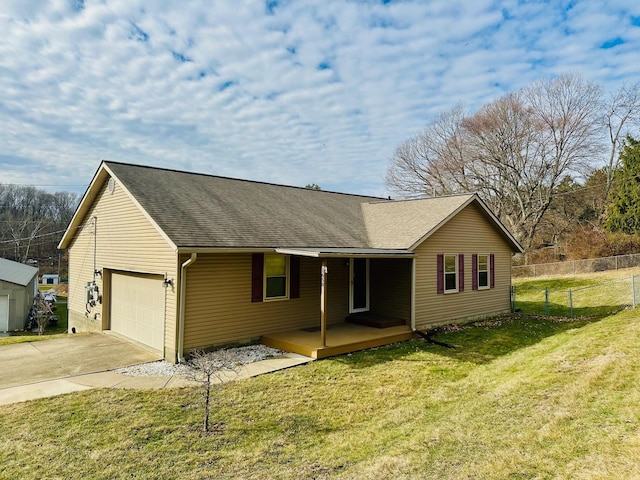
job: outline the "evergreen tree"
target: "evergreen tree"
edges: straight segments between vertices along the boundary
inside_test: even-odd
[[[640,140],[627,136],[619,155],[620,165],[614,174],[614,182],[610,194],[605,223],[605,228],[612,232],[620,232],[628,234],[640,233]]]

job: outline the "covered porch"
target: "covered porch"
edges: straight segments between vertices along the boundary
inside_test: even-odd
[[[410,326],[406,325],[395,326],[386,328],[379,328],[349,323],[341,323],[327,326],[324,346],[320,327],[293,330],[262,336],[261,342],[267,346],[319,359],[365,349],[408,340],[414,337]]]
[[[320,260],[320,293],[317,324],[296,329],[262,335],[262,344],[315,358],[322,358],[407,340],[413,337],[414,262],[413,253],[406,250],[389,249],[327,248],[276,249],[278,253],[303,257],[312,257]],[[335,314],[337,305],[348,307],[341,318]],[[332,315],[327,315],[328,310],[332,311]]]

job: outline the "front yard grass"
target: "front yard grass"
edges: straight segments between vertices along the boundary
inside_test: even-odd
[[[212,419],[218,427],[208,435],[200,433],[202,414],[195,389],[151,391],[93,390],[47,399],[0,407],[0,461],[2,478],[66,479],[161,478],[200,479],[294,479],[535,478],[640,478],[640,390],[637,385],[640,372],[640,322],[637,311],[627,310],[613,315],[575,320],[506,316],[440,331],[435,337],[458,348],[448,349],[418,340],[319,361],[300,367],[220,386]]]

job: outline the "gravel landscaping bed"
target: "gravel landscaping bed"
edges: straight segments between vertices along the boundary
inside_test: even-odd
[[[189,363],[183,364],[172,364],[162,360],[155,362],[141,364],[114,370],[115,373],[131,376],[168,376],[185,375],[191,372],[192,368]],[[227,349],[226,350],[233,350],[235,356],[242,365],[251,363],[275,357],[282,356],[285,352],[259,344]],[[225,350],[214,351],[210,352],[207,355],[215,357],[217,352],[221,352]]]

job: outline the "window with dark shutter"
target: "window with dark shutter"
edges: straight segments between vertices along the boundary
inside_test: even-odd
[[[287,256],[275,254],[276,255],[268,254],[264,256],[265,289],[264,300],[285,299],[289,297],[288,272],[289,268]]]
[[[460,277],[463,276],[463,269],[461,272],[459,261],[464,256],[453,254],[441,254],[437,256],[438,264],[438,293],[454,293],[459,291],[460,285]]]
[[[490,288],[494,288],[495,286],[495,256],[494,254],[490,254],[490,272],[489,270],[490,276]]]
[[[478,255],[473,253],[472,258],[472,290],[478,290]]]
[[[300,297],[300,257],[291,256],[290,259],[290,298],[294,299]]]
[[[263,298],[264,254],[262,253],[253,253],[252,256],[252,289],[251,302],[262,302]]]
[[[283,300],[300,297],[300,257],[291,257],[286,255],[256,253],[252,255],[252,289],[251,302],[261,302],[271,300]]]
[[[444,254],[438,254],[437,257],[437,294],[444,294]]]
[[[489,255],[485,254],[479,254],[478,257],[478,274],[477,272],[478,278],[477,282],[478,284],[478,289],[485,289],[490,288],[490,266]]]

